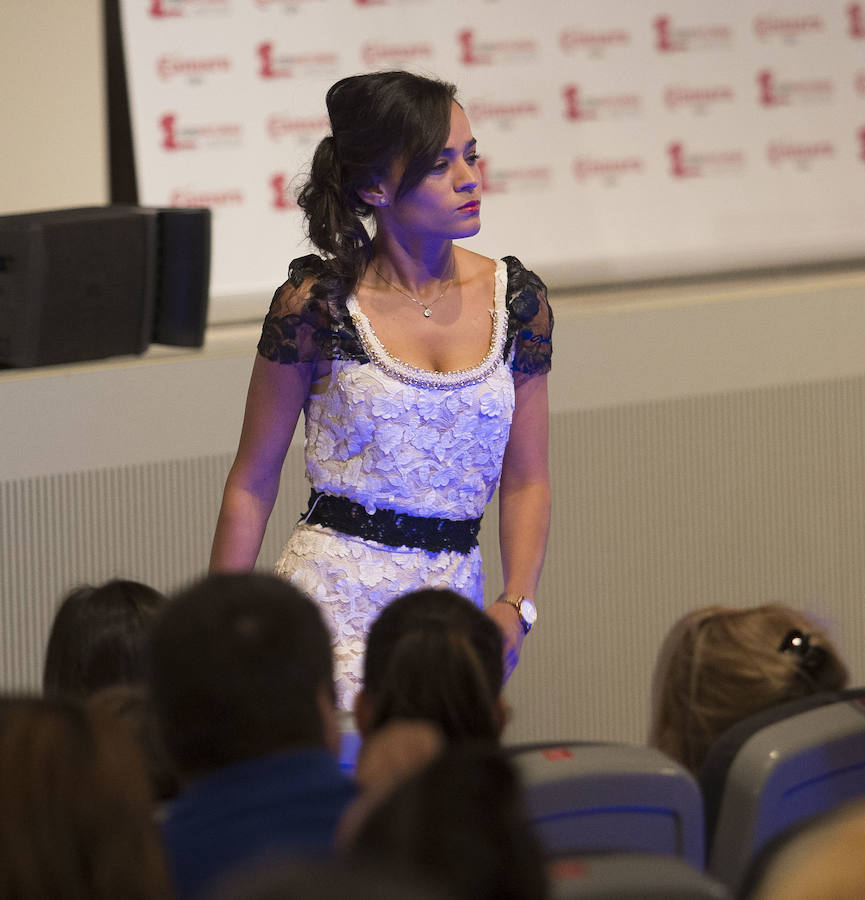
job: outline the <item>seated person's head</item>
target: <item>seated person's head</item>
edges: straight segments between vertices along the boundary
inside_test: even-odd
[[[331,641],[319,611],[310,599],[287,581],[271,575],[247,573],[211,575],[179,593],[157,622],[152,635],[150,685],[152,699],[166,748],[184,779],[192,778],[227,765],[296,748],[325,746],[336,752],[339,744],[335,720]]]
[[[74,900],[160,900],[171,895],[162,850],[154,822],[149,787],[141,754],[132,738],[71,697],[40,698],[4,697],[0,699],[0,897],[21,900],[41,900],[52,897]]]
[[[364,660],[364,686],[356,701],[355,712],[359,731],[365,736],[396,719],[425,719],[436,724],[448,740],[468,738],[498,739],[506,719],[504,702],[500,695],[503,683],[502,638],[498,626],[469,600],[449,590],[427,589],[404,595],[387,606],[371,626]]]
[[[754,608],[733,608],[711,607],[692,612],[680,619],[669,632],[658,655],[652,686],[652,715],[648,742],[697,774],[712,743],[739,721],[770,707],[823,691],[839,690],[846,686],[849,672],[825,630],[801,612],[783,606],[767,605]]]
[[[862,848],[865,843],[865,803],[859,800],[819,818],[802,828],[773,852],[754,888],[746,895],[752,900],[853,900],[861,900],[865,895],[865,859],[862,854]]]
[[[355,858],[432,879],[457,900],[500,900],[540,900],[548,894],[541,848],[528,824],[524,810],[522,788],[515,766],[500,747],[486,741],[465,741],[449,746],[426,767],[397,787],[365,817],[354,836],[351,851]]]
[[[100,689],[114,684],[137,682],[143,679],[147,640],[155,618],[166,602],[164,595],[149,586],[130,580],[114,580],[97,587],[87,586],[77,588],[64,598],[55,615],[47,645],[42,687],[46,695],[62,694],[72,696],[85,697]]]

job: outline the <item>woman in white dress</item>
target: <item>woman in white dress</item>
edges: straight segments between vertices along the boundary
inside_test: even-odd
[[[239,450],[227,481],[212,551],[211,571],[248,569],[255,563],[277,491],[284,458],[303,409],[307,476],[312,489],[310,503],[284,548],[276,568],[318,601],[334,635],[338,700],[347,710],[360,684],[364,641],[370,623],[392,598],[422,587],[447,587],[483,604],[483,571],[476,538],[485,505],[499,487],[501,561],[506,591],[486,609],[502,630],[507,674],[517,664],[523,639],[535,620],[534,596],[542,568],[549,524],[547,373],[550,367],[552,316],[543,283],[512,256],[495,261],[452,244],[479,232],[481,188],[476,143],[452,85],[404,72],[382,72],[342,79],[326,95],[332,133],[320,142],[298,201],[306,215],[309,237],[322,254],[294,260],[266,318],[251,381]]]

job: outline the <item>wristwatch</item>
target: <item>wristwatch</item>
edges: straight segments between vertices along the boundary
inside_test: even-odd
[[[524,634],[528,634],[531,629],[534,625],[537,619],[537,612],[536,607],[532,599],[525,596],[503,593],[498,597],[496,602],[504,602],[513,606],[517,611],[523,628]]]

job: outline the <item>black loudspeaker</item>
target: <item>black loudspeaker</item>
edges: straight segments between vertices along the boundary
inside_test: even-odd
[[[208,307],[211,248],[211,211],[205,208],[155,209],[157,250],[153,340],[156,343],[192,347],[203,347]]]
[[[155,223],[152,217],[143,216],[131,208],[98,207],[32,213],[0,217],[0,365],[28,367],[97,359],[113,355],[143,353],[150,341],[154,319]]]
[[[186,346],[202,346],[206,321],[210,258],[210,211],[205,209],[155,209],[119,205],[113,206],[57,210],[0,217],[0,366],[29,367],[83,361],[144,352],[151,341]]]

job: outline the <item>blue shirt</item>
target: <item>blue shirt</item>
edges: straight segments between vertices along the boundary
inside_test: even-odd
[[[253,864],[269,854],[321,856],[330,853],[336,824],[346,806],[356,793],[355,785],[340,769],[338,761],[324,747],[293,751],[231,765],[206,775],[192,784],[173,802],[162,825],[163,840],[179,899],[191,900],[223,876]]]

